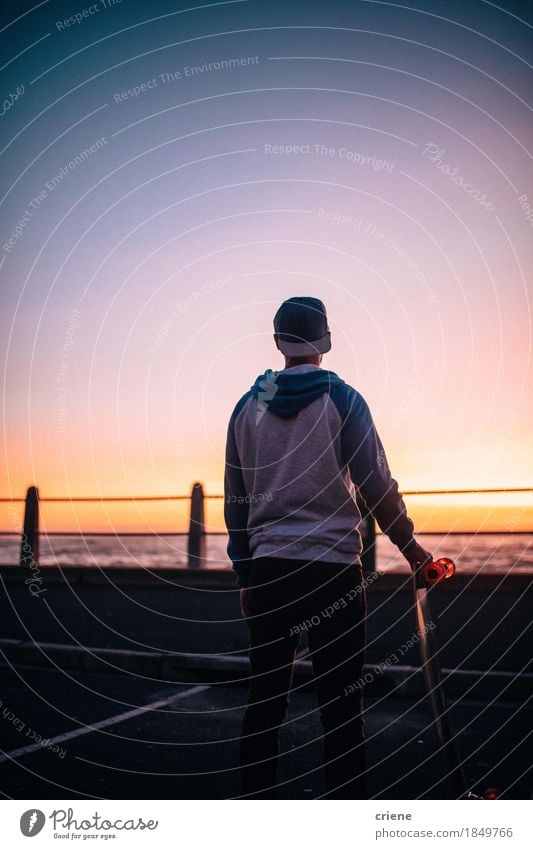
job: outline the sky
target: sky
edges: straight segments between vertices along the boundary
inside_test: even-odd
[[[367,398],[396,479],[403,490],[530,486],[533,480],[531,332],[533,185],[531,162],[531,7],[521,2],[292,2],[252,0],[206,4],[112,0],[31,3],[23,0],[2,6],[2,228],[0,252],[3,427],[0,496],[23,497],[28,484],[38,485],[41,496],[186,494],[196,479],[211,493],[221,493],[227,421],[235,404],[263,370],[284,367],[272,339],[272,318],[282,300],[298,294],[320,297],[327,306],[333,346],[323,363]],[[532,529],[533,497],[510,495],[406,498],[419,530]],[[50,530],[182,530],[186,522],[186,502],[175,504],[43,505],[43,525]],[[0,528],[13,529],[16,515],[2,504]],[[222,528],[219,501],[207,511],[211,528]]]

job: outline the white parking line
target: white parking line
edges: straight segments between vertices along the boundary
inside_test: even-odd
[[[39,751],[45,751],[48,746],[67,741],[122,722],[171,703],[207,690],[212,685],[199,685],[168,697],[114,716],[105,719],[91,725],[87,725],[46,740],[44,742],[32,744],[9,752],[0,754],[0,763],[11,760],[16,760],[24,755]]]

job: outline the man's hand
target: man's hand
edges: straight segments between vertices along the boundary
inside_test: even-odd
[[[246,618],[252,615],[251,608],[251,592],[249,587],[247,588],[242,588],[240,591],[240,600],[241,612],[242,616]]]
[[[432,554],[426,550],[413,539],[413,543],[408,548],[404,549],[403,554],[406,559],[409,563],[413,572],[417,571],[422,565],[433,560]]]

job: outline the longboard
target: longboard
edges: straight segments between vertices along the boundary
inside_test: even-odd
[[[449,771],[448,775],[456,798],[479,798],[468,787],[461,760],[455,742],[449,719],[447,705],[442,684],[441,670],[438,660],[438,646],[430,608],[429,591],[423,577],[422,566],[413,572],[413,582],[415,606],[420,653],[427,695],[432,712],[437,739],[448,763]]]

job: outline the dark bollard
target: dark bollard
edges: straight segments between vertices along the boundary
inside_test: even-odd
[[[204,497],[203,488],[201,483],[197,482],[193,484],[190,501],[190,518],[188,542],[188,564],[189,568],[197,568],[204,565],[206,556],[205,547],[206,538],[205,533],[204,502]]]
[[[25,503],[24,526],[21,541],[20,565],[24,567],[34,566],[38,566],[39,560],[39,500],[37,487],[32,486],[28,488]]]
[[[367,510],[366,506],[362,500],[358,499],[358,504],[363,520],[360,527],[360,531],[362,536],[363,548],[361,555],[362,569],[364,574],[373,574],[376,570],[376,527],[375,520],[372,514]]]

